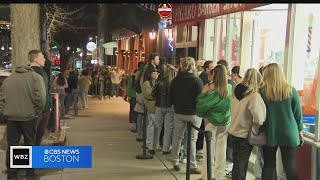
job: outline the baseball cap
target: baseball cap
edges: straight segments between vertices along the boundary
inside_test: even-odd
[[[158,69],[154,69],[150,72],[158,72],[156,73],[160,74],[160,71]]]

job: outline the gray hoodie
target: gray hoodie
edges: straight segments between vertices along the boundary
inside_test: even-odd
[[[32,67],[26,66],[19,66],[9,77],[5,79],[0,89],[0,113],[2,113],[8,117],[8,120],[21,121],[27,121],[35,118],[43,111],[46,100],[46,90],[44,81],[42,76],[33,71]]]

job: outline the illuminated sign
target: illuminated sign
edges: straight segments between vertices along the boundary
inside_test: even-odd
[[[175,46],[171,43],[173,43],[173,37],[170,37],[168,38],[169,42],[168,44],[171,49],[172,52],[174,47],[172,46]]]
[[[158,14],[163,18],[168,18],[172,13],[172,6],[168,3],[161,4],[163,3],[159,4],[158,9]]]
[[[97,47],[95,43],[93,42],[89,42],[86,47],[88,51],[92,51],[91,52],[95,50]]]

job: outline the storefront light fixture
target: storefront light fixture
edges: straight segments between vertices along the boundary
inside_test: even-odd
[[[5,49],[3,45],[1,48],[1,50],[4,50]]]
[[[152,40],[155,39],[156,35],[156,33],[153,29],[152,32],[149,33],[150,40],[151,38]]]
[[[12,50],[11,46],[10,48],[9,46],[9,50]]]
[[[170,38],[172,38],[172,29],[164,29],[165,36],[169,39]]]
[[[70,49],[69,45],[67,48],[68,52]]]

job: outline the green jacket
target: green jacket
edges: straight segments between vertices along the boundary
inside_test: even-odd
[[[232,90],[232,86],[229,84],[227,85],[228,91],[228,97],[225,99],[221,98],[216,92],[217,91],[211,91],[204,93],[199,94],[197,98],[196,110],[197,110],[196,114],[200,117],[202,117],[207,118],[210,123],[216,126],[225,126],[229,124],[230,122],[230,107]]]
[[[136,92],[134,88],[134,80],[135,76],[131,75],[133,76],[129,76],[126,87],[126,95],[130,97],[136,97]]]
[[[21,121],[27,121],[36,118],[44,109],[46,101],[46,93],[45,84],[42,76],[33,71],[32,67],[26,66],[20,66],[7,78],[4,81],[0,89],[0,113],[8,117],[8,120]]]
[[[293,86],[292,91],[292,95],[287,99],[282,101],[276,102],[267,99],[265,93],[263,89],[261,91],[261,96],[265,103],[267,112],[266,115],[266,126],[267,146],[290,146],[292,147],[300,145],[299,132],[303,130],[303,124],[302,111],[300,103],[300,98],[295,88]]]

